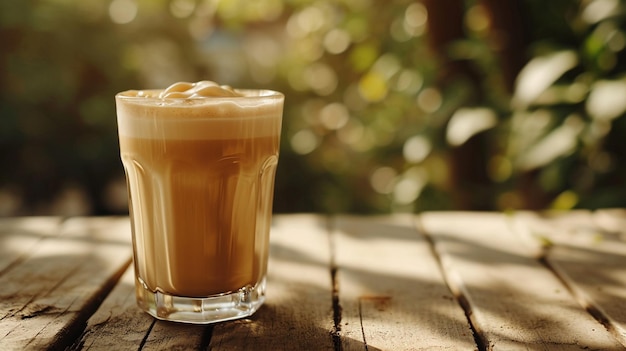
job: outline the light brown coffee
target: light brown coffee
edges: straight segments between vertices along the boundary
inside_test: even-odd
[[[250,101],[243,97],[241,103],[232,103],[233,99],[209,98],[162,101],[151,97],[159,91],[151,91],[145,100],[138,98],[142,93],[132,91],[124,93],[132,99],[118,101],[118,119],[121,155],[128,181],[133,232],[135,268],[138,279],[149,290],[175,296],[202,297],[236,291],[241,288],[254,286],[265,276],[268,251],[269,230],[272,206],[274,178],[278,157],[282,107],[282,100],[277,104],[275,95]]]

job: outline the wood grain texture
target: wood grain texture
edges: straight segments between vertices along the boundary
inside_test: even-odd
[[[136,302],[134,280],[134,269],[130,265],[115,287],[88,321],[87,325],[80,338],[74,344],[72,349],[77,350],[103,351],[114,350],[139,350],[145,339],[156,322],[153,318],[139,309]]]
[[[2,303],[0,307],[0,350],[37,350],[64,344],[81,332],[80,327],[94,311],[102,298],[108,293],[130,261],[128,218],[114,219],[90,220],[77,218],[64,221],[58,228],[58,235],[52,235],[32,246],[31,251],[23,260],[0,276],[0,299]]]
[[[24,217],[22,218],[0,218],[0,276],[12,266],[27,258],[36,247],[45,239],[59,234],[59,228],[63,220],[58,217]]]
[[[268,283],[266,304],[251,318],[215,325],[210,343],[210,350],[330,350],[334,349],[332,336],[333,328],[332,285],[330,266],[330,255],[327,222],[323,216],[309,215],[276,216],[272,227]]]
[[[626,259],[626,218],[623,211],[606,210],[593,213],[588,211],[548,212],[540,214],[532,212],[518,213],[515,217],[516,227],[522,235],[532,236],[540,242],[548,244],[545,250],[545,259],[572,292],[581,306],[590,311],[609,328],[622,344],[626,345]]]
[[[480,335],[487,350],[518,350],[535,349],[558,350],[619,350],[624,349],[610,333],[577,303],[568,290],[552,272],[535,259],[534,253],[512,232],[507,215],[492,213],[428,213],[420,216],[420,221],[424,229],[433,239],[451,284],[468,302],[474,327]]]
[[[115,287],[88,321],[86,327],[79,340],[72,345],[73,350],[105,351],[110,350],[188,350],[201,349],[205,339],[210,336],[210,326],[190,325],[160,321],[156,320],[141,310],[137,306],[135,294],[134,271],[133,267],[129,266]]]
[[[341,216],[333,222],[333,233],[336,273],[341,309],[341,330],[343,350],[472,350],[476,347],[466,316],[447,286],[438,263],[427,241],[417,230],[411,216],[376,218],[351,217]]]
[[[145,343],[141,349],[142,351],[163,350],[200,350],[205,348],[205,340],[209,337],[212,327],[205,325],[193,325],[162,321],[156,321],[155,325],[150,331],[149,335]]]
[[[417,215],[353,216],[330,216],[310,214],[276,215],[272,227],[266,304],[250,318],[204,326],[157,321],[136,307],[128,218],[73,218],[41,217],[0,219],[0,350],[64,349],[69,350],[342,350],[625,350],[626,341],[626,209],[591,211],[493,213],[459,212],[430,212]]]
[[[134,274],[130,268],[115,288],[89,321],[81,339],[73,348],[84,350],[108,350],[112,349],[173,350],[203,349],[218,350],[271,350],[284,349],[303,350],[315,345],[316,350],[333,350],[332,333],[332,292],[329,245],[325,219],[321,216],[295,215],[276,218],[271,230],[271,251],[266,304],[252,317],[229,322],[219,323],[213,326],[189,325],[154,320],[136,307],[134,292]]]

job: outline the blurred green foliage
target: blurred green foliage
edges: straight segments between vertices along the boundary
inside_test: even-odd
[[[626,139],[625,4],[622,0],[512,0],[517,7],[497,8],[498,1],[482,1],[272,0],[115,0],[107,1],[32,0],[0,2],[0,215],[67,213],[98,214],[125,213],[126,205],[123,171],[118,152],[113,94],[122,90],[164,87],[176,81],[212,80],[238,87],[265,87],[283,91],[287,96],[281,152],[276,188],[275,211],[350,212],[369,213],[450,209],[589,208],[626,206],[625,166],[621,160]],[[455,16],[438,20],[434,13],[454,3],[460,8],[458,36],[444,43],[433,34],[454,27]],[[497,30],[499,16],[510,10],[518,32],[523,34],[523,43],[511,42],[511,33]]]

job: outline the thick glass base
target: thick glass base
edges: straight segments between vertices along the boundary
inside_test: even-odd
[[[136,280],[136,295],[138,306],[151,315],[158,319],[170,321],[197,324],[206,324],[242,318],[252,315],[263,303],[265,299],[265,277],[255,286],[244,287],[235,292],[211,296],[203,298],[196,298],[172,296],[164,293],[151,291],[140,281]]]

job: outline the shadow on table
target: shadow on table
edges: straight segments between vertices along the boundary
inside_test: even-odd
[[[0,310],[0,349],[9,344],[12,349],[29,348],[33,349],[60,348],[72,343],[80,334],[87,320],[110,290],[121,273],[130,263],[129,243],[107,232],[121,223],[116,219],[108,219],[100,221],[64,220],[59,217],[24,217],[1,219],[0,224]]]
[[[437,348],[444,349],[474,349],[476,344],[464,311],[447,285],[430,244],[425,236],[417,230],[414,216],[408,214],[395,216],[339,216],[333,219],[331,233],[335,245],[335,257],[339,289],[339,301],[344,319],[351,324],[355,322],[359,323],[369,350],[375,345],[395,345],[403,349]]]
[[[611,346],[616,341],[605,331],[606,317],[589,314],[598,308],[606,313],[619,312],[612,316],[613,322],[624,323],[624,299],[613,294],[624,289],[623,280],[616,279],[626,264],[624,251],[615,247],[624,243],[617,239],[619,235],[605,231],[590,220],[584,223],[574,221],[562,213],[548,221],[537,227],[528,218],[511,215],[487,213],[464,213],[461,221],[455,222],[457,214],[435,215],[437,225],[427,230],[434,241],[436,253],[446,262],[446,273],[453,278],[454,289],[459,290],[458,296],[477,330],[481,331],[477,338],[483,345],[502,345],[506,343],[558,345],[570,343],[578,335],[585,340],[580,342],[580,346],[592,349],[623,349],[621,345]],[[605,244],[614,248],[615,252],[602,252],[589,241],[589,245],[573,246],[574,238],[566,231],[585,232],[590,238],[601,235],[607,240]],[[541,244],[540,238],[529,238],[528,233],[550,239],[550,244],[542,256],[537,256],[537,245]],[[580,331],[585,329],[596,330],[594,338],[582,336]],[[580,287],[586,285],[589,289],[581,294]],[[624,344],[624,336],[617,336],[620,341]],[[531,239],[539,240],[534,244],[527,241]],[[622,309],[616,309],[615,305],[621,305]]]

